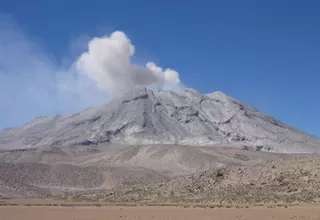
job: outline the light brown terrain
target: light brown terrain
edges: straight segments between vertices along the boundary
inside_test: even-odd
[[[143,220],[209,220],[270,220],[320,220],[320,207],[316,206],[302,206],[283,208],[252,207],[246,208],[214,208],[210,209],[198,208],[168,207],[121,207],[117,206],[109,207],[34,207],[18,206],[10,207],[4,206],[0,208],[0,219],[7,220],[62,220],[115,220],[119,219],[134,220],[138,219]]]
[[[73,198],[77,201],[84,201],[125,202],[133,203],[138,202],[163,204],[166,203],[203,203],[226,204],[285,203],[318,203],[320,199],[320,161],[318,155],[306,155],[288,158],[263,162],[252,166],[227,166],[196,173],[189,175],[177,176],[165,181],[146,184],[139,184],[132,186],[121,186],[108,190],[91,190],[79,192],[67,193],[58,198],[62,199],[69,199]]]
[[[0,163],[0,198],[53,198],[68,201],[101,202],[108,203],[154,203],[158,204],[175,203],[247,204],[262,203],[318,203],[320,199],[320,155],[291,155],[277,154],[233,148],[214,148],[179,146],[145,146],[121,149],[100,151],[82,155],[82,151],[62,153],[51,158],[54,162],[44,158],[45,154],[41,151],[22,151],[6,152],[2,154],[4,162]],[[40,158],[43,160],[27,163],[23,161],[32,158]],[[63,150],[72,150],[67,148]],[[139,155],[143,153],[144,157]]]

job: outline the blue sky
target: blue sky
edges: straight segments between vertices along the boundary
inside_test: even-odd
[[[188,87],[192,87],[204,93],[220,90],[283,121],[309,133],[320,136],[320,103],[319,99],[320,89],[320,1],[283,0],[255,1],[251,0],[237,1],[203,1],[151,1],[142,0],[132,1],[100,1],[96,0],[88,1],[61,0],[49,1],[31,0],[26,4],[16,0],[0,2],[0,13],[8,15],[18,24],[20,32],[37,44],[53,66],[63,65],[76,57],[78,53],[87,47],[83,43],[95,36],[101,36],[119,30],[125,33],[136,47],[134,62],[138,64],[151,60],[160,66],[172,68],[179,72],[181,81]],[[70,101],[73,97],[69,96],[63,100],[59,99],[56,104],[66,103],[66,107],[58,108],[49,100],[50,92],[42,100],[47,100],[33,105],[18,92],[4,100],[17,87],[25,81],[17,79],[19,84],[0,82],[1,103],[0,108],[1,115],[0,127],[16,126],[38,115],[71,112],[91,104],[104,102],[104,95],[90,99],[91,91],[87,93],[83,91],[86,100],[70,107]],[[31,78],[34,72],[21,70],[24,77]],[[46,83],[42,89],[47,90]]]

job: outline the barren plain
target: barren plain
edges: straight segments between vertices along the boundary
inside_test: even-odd
[[[101,207],[47,207],[11,206],[4,206],[0,208],[0,219],[7,220],[36,220],[38,219],[55,220],[121,220],[125,219],[127,220],[152,220],[205,220],[272,220],[320,220],[320,207],[308,205],[309,206],[281,207],[257,207],[239,208],[233,207],[225,208],[194,208],[172,207],[148,207],[144,206],[140,207],[113,206]]]

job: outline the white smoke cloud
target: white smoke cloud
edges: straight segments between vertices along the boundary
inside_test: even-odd
[[[76,66],[79,71],[85,74],[96,83],[99,88],[106,91],[112,96],[121,94],[137,86],[164,85],[177,85],[180,83],[179,74],[175,70],[169,69],[164,70],[152,62],[148,62],[145,66],[139,66],[132,63],[131,58],[135,52],[135,47],[124,33],[119,31],[115,31],[110,36],[106,36],[99,38],[95,38],[90,41],[88,47],[88,51],[82,54],[76,62]]]
[[[0,129],[12,126],[17,126],[39,116],[45,115],[68,114],[78,111],[90,106],[107,102],[111,96],[118,95],[136,86],[169,85],[178,85],[180,81],[178,73],[170,69],[164,70],[153,63],[148,63],[144,66],[139,66],[132,63],[131,59],[134,54],[135,49],[125,34],[121,32],[115,32],[108,36],[91,39],[86,47],[77,46],[78,54],[61,58],[57,60],[40,45],[37,39],[30,37],[10,16],[0,15],[0,113],[1,117],[0,124]],[[76,45],[81,41],[70,43]],[[69,65],[61,62],[67,60]]]

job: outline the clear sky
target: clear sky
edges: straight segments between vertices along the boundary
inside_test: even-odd
[[[181,82],[187,87],[192,87],[204,93],[220,90],[281,120],[302,130],[320,137],[320,3],[316,0],[278,0],[258,1],[254,0],[194,1],[150,1],[145,0],[123,1],[94,0],[90,1],[60,0],[51,1],[35,0],[24,1],[22,0],[0,1],[0,13],[10,16],[19,26],[15,31],[22,29],[24,34],[39,46],[46,57],[61,65],[83,48],[79,45],[95,36],[109,34],[116,30],[123,31],[135,46],[134,63],[141,64],[150,60],[163,67],[169,67],[179,72]],[[57,108],[49,100],[32,105],[27,99],[21,98],[21,93],[12,91],[23,85],[23,79],[17,85],[3,76],[7,73],[3,69],[0,73],[0,101],[0,128],[18,125],[37,115],[63,113],[79,109],[88,105],[103,102],[103,95],[90,99],[90,92],[86,93],[86,100],[75,107]],[[32,79],[34,73],[28,69],[18,68],[23,72],[23,76]],[[69,104],[72,97],[63,101]],[[14,74],[20,77],[15,68]],[[55,104],[62,105],[61,100]],[[0,58],[6,55],[0,53]],[[36,92],[38,96],[43,94]]]

